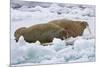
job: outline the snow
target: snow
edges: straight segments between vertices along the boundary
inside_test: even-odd
[[[78,50],[79,51],[83,49],[88,49],[86,48],[92,47],[90,48],[94,47],[94,42],[95,44],[94,39],[89,40],[85,40],[85,39],[80,38],[78,39],[74,42],[74,46],[75,50]]]
[[[54,38],[52,44],[54,45],[50,46],[55,50],[58,51],[66,47],[66,43],[62,40],[60,39]]]
[[[13,64],[17,64],[21,62],[23,63],[30,62],[36,63],[39,62],[44,59],[50,59],[55,56],[56,52],[54,50],[46,48],[41,45],[38,45],[41,43],[38,41],[35,42],[37,43],[30,43],[32,44],[26,43],[25,42],[23,39],[23,37],[20,37],[20,39],[18,43],[14,44],[13,48],[12,46],[11,48],[11,52],[12,50],[11,55],[11,59],[12,57],[11,62]]]
[[[78,62],[90,62],[95,61],[95,6],[91,5],[77,5],[69,4],[62,7],[55,3],[51,4],[47,7],[45,8],[38,5],[34,7],[30,7],[30,8],[25,5],[22,5],[22,7],[16,9],[11,8],[11,65],[27,65],[44,64],[50,64],[61,63]],[[51,20],[58,19],[60,19],[61,18],[76,20],[84,20],[88,22],[91,33],[90,34],[88,28],[85,29],[83,35],[84,36],[80,36],[73,38],[73,37],[63,40],[56,38],[53,39],[51,43],[46,43],[49,45],[47,46],[41,46],[44,45],[46,44],[40,44],[42,43],[37,40],[35,43],[29,43],[25,41],[23,36],[21,36],[17,44],[14,39],[14,35],[15,30],[21,27],[28,27],[32,25],[44,23],[46,23]]]

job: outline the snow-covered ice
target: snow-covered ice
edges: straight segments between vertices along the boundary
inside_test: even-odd
[[[60,39],[54,38],[52,44],[54,45],[51,45],[51,49],[52,48],[57,51],[58,51],[66,47],[66,43],[62,40]]]
[[[51,4],[47,7],[44,8],[44,7],[38,5],[34,7],[31,7],[27,6],[23,3],[22,7],[15,9],[17,8],[11,8],[11,64],[14,65],[27,65],[32,64],[30,65],[41,64],[50,64],[72,62],[90,62],[95,61],[95,6],[93,5],[81,5],[65,4],[64,8],[55,3]],[[59,38],[54,38],[51,43],[51,45],[46,46],[42,46],[40,42],[38,40],[34,43],[29,43],[24,41],[24,37],[22,35],[20,38],[17,44],[14,39],[14,33],[17,28],[24,27],[24,26],[26,27],[37,24],[43,23],[47,23],[50,20],[59,19],[62,18],[76,20],[84,20],[88,22],[91,32],[90,34],[88,29],[85,29],[83,35],[84,36],[79,36],[75,38],[72,37],[68,39],[64,40],[58,39]]]

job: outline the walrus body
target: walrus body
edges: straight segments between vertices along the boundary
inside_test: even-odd
[[[18,29],[18,31],[17,29],[14,35],[16,39],[16,41],[18,41],[20,36],[22,35],[24,37],[25,41],[32,43],[30,42],[36,42],[38,40],[42,43],[47,43],[52,41],[54,37],[63,39],[64,36],[65,38],[67,34],[65,30],[57,25],[51,24],[52,23],[48,24],[42,24],[34,25],[28,28],[23,27]]]
[[[88,23],[84,21],[75,21],[63,19],[59,20],[55,20],[48,22],[51,23],[55,24],[63,28],[67,31],[68,35],[68,36],[73,37],[82,36],[83,33],[85,28],[88,26]]]
[[[61,20],[54,20],[44,24],[40,24],[34,25],[30,27],[27,28],[23,27],[20,28],[16,30],[14,35],[15,37],[16,42],[18,42],[20,36],[23,36],[25,41],[32,43],[30,42],[36,42],[38,39],[41,43],[45,43],[52,42],[53,38],[60,38],[60,39],[72,37],[81,36],[83,32],[86,27],[87,26],[88,26],[87,22],[77,21],[68,20],[64,19],[59,19]]]

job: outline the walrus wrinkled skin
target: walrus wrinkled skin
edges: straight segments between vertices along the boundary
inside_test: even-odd
[[[75,21],[63,19],[58,19],[60,20],[54,20],[44,24],[39,24],[31,26],[27,28],[26,27],[22,27],[16,30],[14,34],[16,42],[18,42],[20,36],[23,36],[25,41],[31,43],[32,42],[36,42],[38,39],[41,43],[45,43],[52,42],[53,38],[58,38],[63,39],[71,37],[81,36],[84,30],[88,25],[88,23],[84,21]]]
[[[64,19],[60,19],[62,20],[55,20],[48,22],[51,23],[52,23],[57,25],[63,28],[67,31],[69,37],[73,37],[82,36],[83,33],[85,28],[89,26],[87,22],[85,21],[75,21]]]
[[[46,24],[42,24],[34,25],[30,27],[27,28],[23,27],[16,30],[14,34],[16,42],[18,42],[20,36],[23,36],[25,41],[31,43],[32,42],[36,42],[38,39],[41,43],[45,43],[52,42],[52,41],[54,37],[58,38],[63,39],[63,37],[66,37],[67,33],[65,32],[67,31],[57,25],[50,23],[51,24],[47,23]]]

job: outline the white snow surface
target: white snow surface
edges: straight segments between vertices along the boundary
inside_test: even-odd
[[[11,65],[25,65],[29,64],[33,65],[38,64],[51,64],[60,63],[77,62],[88,62],[95,61],[95,6],[91,5],[86,5],[85,8],[83,4],[84,9],[78,6],[79,5],[73,6],[69,5],[64,7],[62,7],[56,4],[51,4],[51,6],[47,8],[44,8],[40,6],[37,6],[29,8],[28,7],[23,5],[21,8],[17,9],[15,9],[11,8]],[[31,43],[25,42],[23,36],[21,36],[18,43],[15,42],[14,38],[14,34],[15,30],[21,27],[27,27],[33,25],[42,23],[46,23],[51,20],[58,19],[62,18],[76,20],[84,20],[88,22],[90,30],[91,30],[91,35],[87,29],[84,32],[83,36],[79,36],[75,38],[70,38],[65,40],[57,39],[59,38],[54,38],[52,41],[52,45],[44,46],[42,46],[40,42],[38,40],[34,43]],[[73,45],[70,45],[71,44]]]

